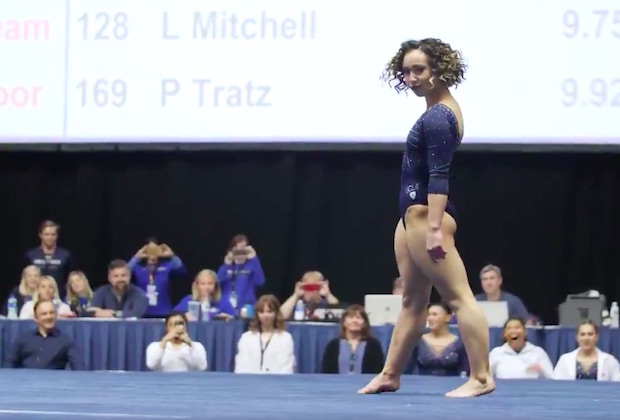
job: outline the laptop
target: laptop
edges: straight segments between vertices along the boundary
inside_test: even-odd
[[[508,305],[506,301],[479,301],[478,303],[482,309],[487,319],[489,327],[503,327],[505,323],[509,319]]]
[[[369,318],[370,326],[378,326],[388,324],[395,324],[399,313],[402,307],[402,295],[382,294],[370,294],[365,296],[364,304],[364,308]]]

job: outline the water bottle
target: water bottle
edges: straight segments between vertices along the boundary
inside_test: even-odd
[[[300,298],[295,305],[294,316],[294,320],[297,321],[303,321],[305,318],[305,306],[302,300]]]
[[[619,328],[620,320],[620,309],[618,305],[618,302],[614,301],[611,306],[610,310],[611,324],[611,328]]]
[[[200,318],[201,307],[200,306],[200,302],[199,302],[195,300],[192,300],[188,302],[188,311],[193,321],[198,321]]]
[[[201,311],[202,321],[209,321],[210,319],[210,310],[211,308],[209,299],[206,299],[202,302],[201,307]]]
[[[14,295],[11,295],[8,300],[8,310],[7,317],[10,319],[16,319],[18,318],[17,307],[17,300]]]

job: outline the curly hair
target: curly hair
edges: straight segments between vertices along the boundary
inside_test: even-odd
[[[385,68],[382,74],[382,79],[385,81],[398,92],[409,89],[404,80],[402,69],[404,56],[410,51],[419,49],[426,54],[432,73],[447,85],[447,87],[457,86],[465,79],[464,75],[467,67],[463,60],[461,51],[453,50],[449,44],[435,38],[427,38],[420,40],[409,40],[402,43],[398,51],[388,63]]]

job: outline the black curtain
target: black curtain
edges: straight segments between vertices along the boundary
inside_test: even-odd
[[[106,264],[113,258],[129,259],[149,235],[155,235],[168,244],[186,263],[192,277],[200,268],[219,268],[228,242],[235,233],[246,233],[260,256],[268,280],[264,290],[285,299],[305,270],[320,270],[330,279],[333,292],[346,302],[363,302],[364,294],[390,292],[392,280],[397,274],[393,256],[393,232],[398,216],[400,153],[356,152],[197,152],[2,153],[0,214],[5,224],[3,243],[4,270],[2,297],[18,282],[23,252],[38,243],[36,228],[41,220],[51,218],[62,225],[60,243],[74,252],[78,263],[96,286],[106,281]],[[549,322],[557,322],[557,306],[567,294],[596,288],[615,301],[619,297],[620,263],[620,154],[506,154],[470,152],[456,155],[450,192],[459,212],[458,247],[467,266],[473,290],[480,291],[478,274],[481,267],[490,262],[503,268],[505,289],[521,296],[529,310]],[[174,290],[176,298],[187,293],[191,279],[179,280]]]

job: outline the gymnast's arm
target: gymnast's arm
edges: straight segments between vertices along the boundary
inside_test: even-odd
[[[433,230],[438,230],[441,226],[443,216],[448,200],[450,168],[453,156],[459,142],[458,135],[454,131],[448,118],[443,112],[436,108],[430,110],[426,115],[423,122],[424,137],[426,145],[427,154],[426,158],[429,171],[428,196],[428,202],[429,212],[428,217],[429,227]]]

